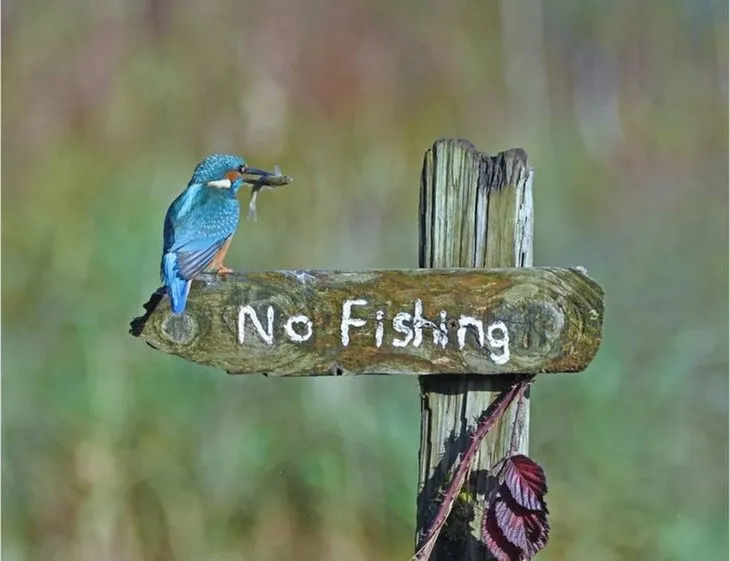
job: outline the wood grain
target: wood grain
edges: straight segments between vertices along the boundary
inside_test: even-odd
[[[489,375],[528,372],[574,372],[583,370],[595,354],[600,338],[603,313],[602,288],[575,268],[539,268],[531,269],[479,270],[457,269],[429,270],[319,271],[283,271],[204,275],[194,282],[184,316],[172,316],[166,295],[158,300],[145,317],[134,320],[134,333],[153,347],[189,360],[235,373],[262,373],[274,376],[304,376],[358,374],[407,374],[411,375],[476,373]],[[351,308],[351,317],[365,325],[349,325],[347,345],[343,344],[343,308],[348,300],[359,300]],[[273,312],[272,341],[268,343],[251,320],[253,311],[267,336],[269,306]],[[503,322],[509,338],[509,358],[505,361],[504,330],[497,324]],[[249,306],[243,325],[243,342],[239,323],[241,308]],[[399,313],[402,321],[401,334],[393,325]],[[481,323],[481,328],[468,320],[469,316]],[[382,336],[378,339],[378,323],[382,324]]]
[[[532,267],[533,229],[532,170],[523,149],[513,149],[491,156],[478,150],[468,141],[457,139],[438,140],[425,154],[421,180],[420,213],[420,266],[427,268],[460,267],[467,268]],[[454,474],[457,462],[468,446],[474,421],[486,410],[501,390],[509,386],[513,377],[459,376],[424,376],[420,378],[421,398],[421,440],[420,444],[416,542],[417,549],[438,508],[445,489]],[[510,451],[527,453],[529,426],[529,396],[525,396],[507,410],[486,437],[471,466],[471,477],[467,480],[431,554],[431,561],[451,560],[480,561],[492,558],[479,541],[487,495],[490,486],[489,469]],[[566,352],[573,344],[569,338],[561,342]],[[591,347],[595,350],[600,341],[600,334],[594,333],[596,337]],[[526,367],[524,373],[534,372]]]

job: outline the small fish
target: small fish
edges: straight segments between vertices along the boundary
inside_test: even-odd
[[[252,186],[249,208],[248,219],[257,221],[256,202],[259,191],[265,188],[270,189],[292,183],[293,177],[283,175],[280,166],[275,165],[273,174],[269,174],[264,176],[258,176],[254,179],[248,179],[244,180]]]

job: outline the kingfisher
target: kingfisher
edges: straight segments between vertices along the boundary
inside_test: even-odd
[[[212,154],[198,163],[186,188],[170,205],[165,216],[160,274],[170,301],[173,314],[179,315],[184,312],[192,279],[205,270],[224,274],[232,272],[223,262],[239,222],[240,206],[237,196],[238,191],[247,181],[244,175],[262,178],[274,175],[270,172],[249,167],[243,158],[229,154]]]

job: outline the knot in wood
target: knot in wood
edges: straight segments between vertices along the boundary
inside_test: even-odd
[[[164,337],[174,344],[188,344],[194,340],[197,332],[197,325],[195,321],[189,314],[185,314],[178,316],[170,314],[161,322],[160,331]]]

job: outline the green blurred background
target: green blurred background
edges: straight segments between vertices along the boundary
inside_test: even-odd
[[[534,390],[530,454],[548,470],[552,537],[540,560],[725,560],[728,542],[728,12],[720,0],[514,1],[263,0],[252,2],[147,0],[54,2],[7,0],[3,3],[2,366],[2,552],[4,560],[324,560],[407,559],[412,552],[419,433],[418,386],[416,378],[292,379],[233,377],[155,352],[127,334],[128,322],[157,287],[163,215],[201,157],[215,150],[241,153],[256,167],[282,166],[297,182],[259,197],[259,222],[242,222],[227,261],[237,269],[416,267],[419,175],[423,153],[439,137],[465,137],[489,153],[517,146],[525,148],[535,169],[536,265],[583,265],[606,289],[605,341],[586,373],[540,378]]]

